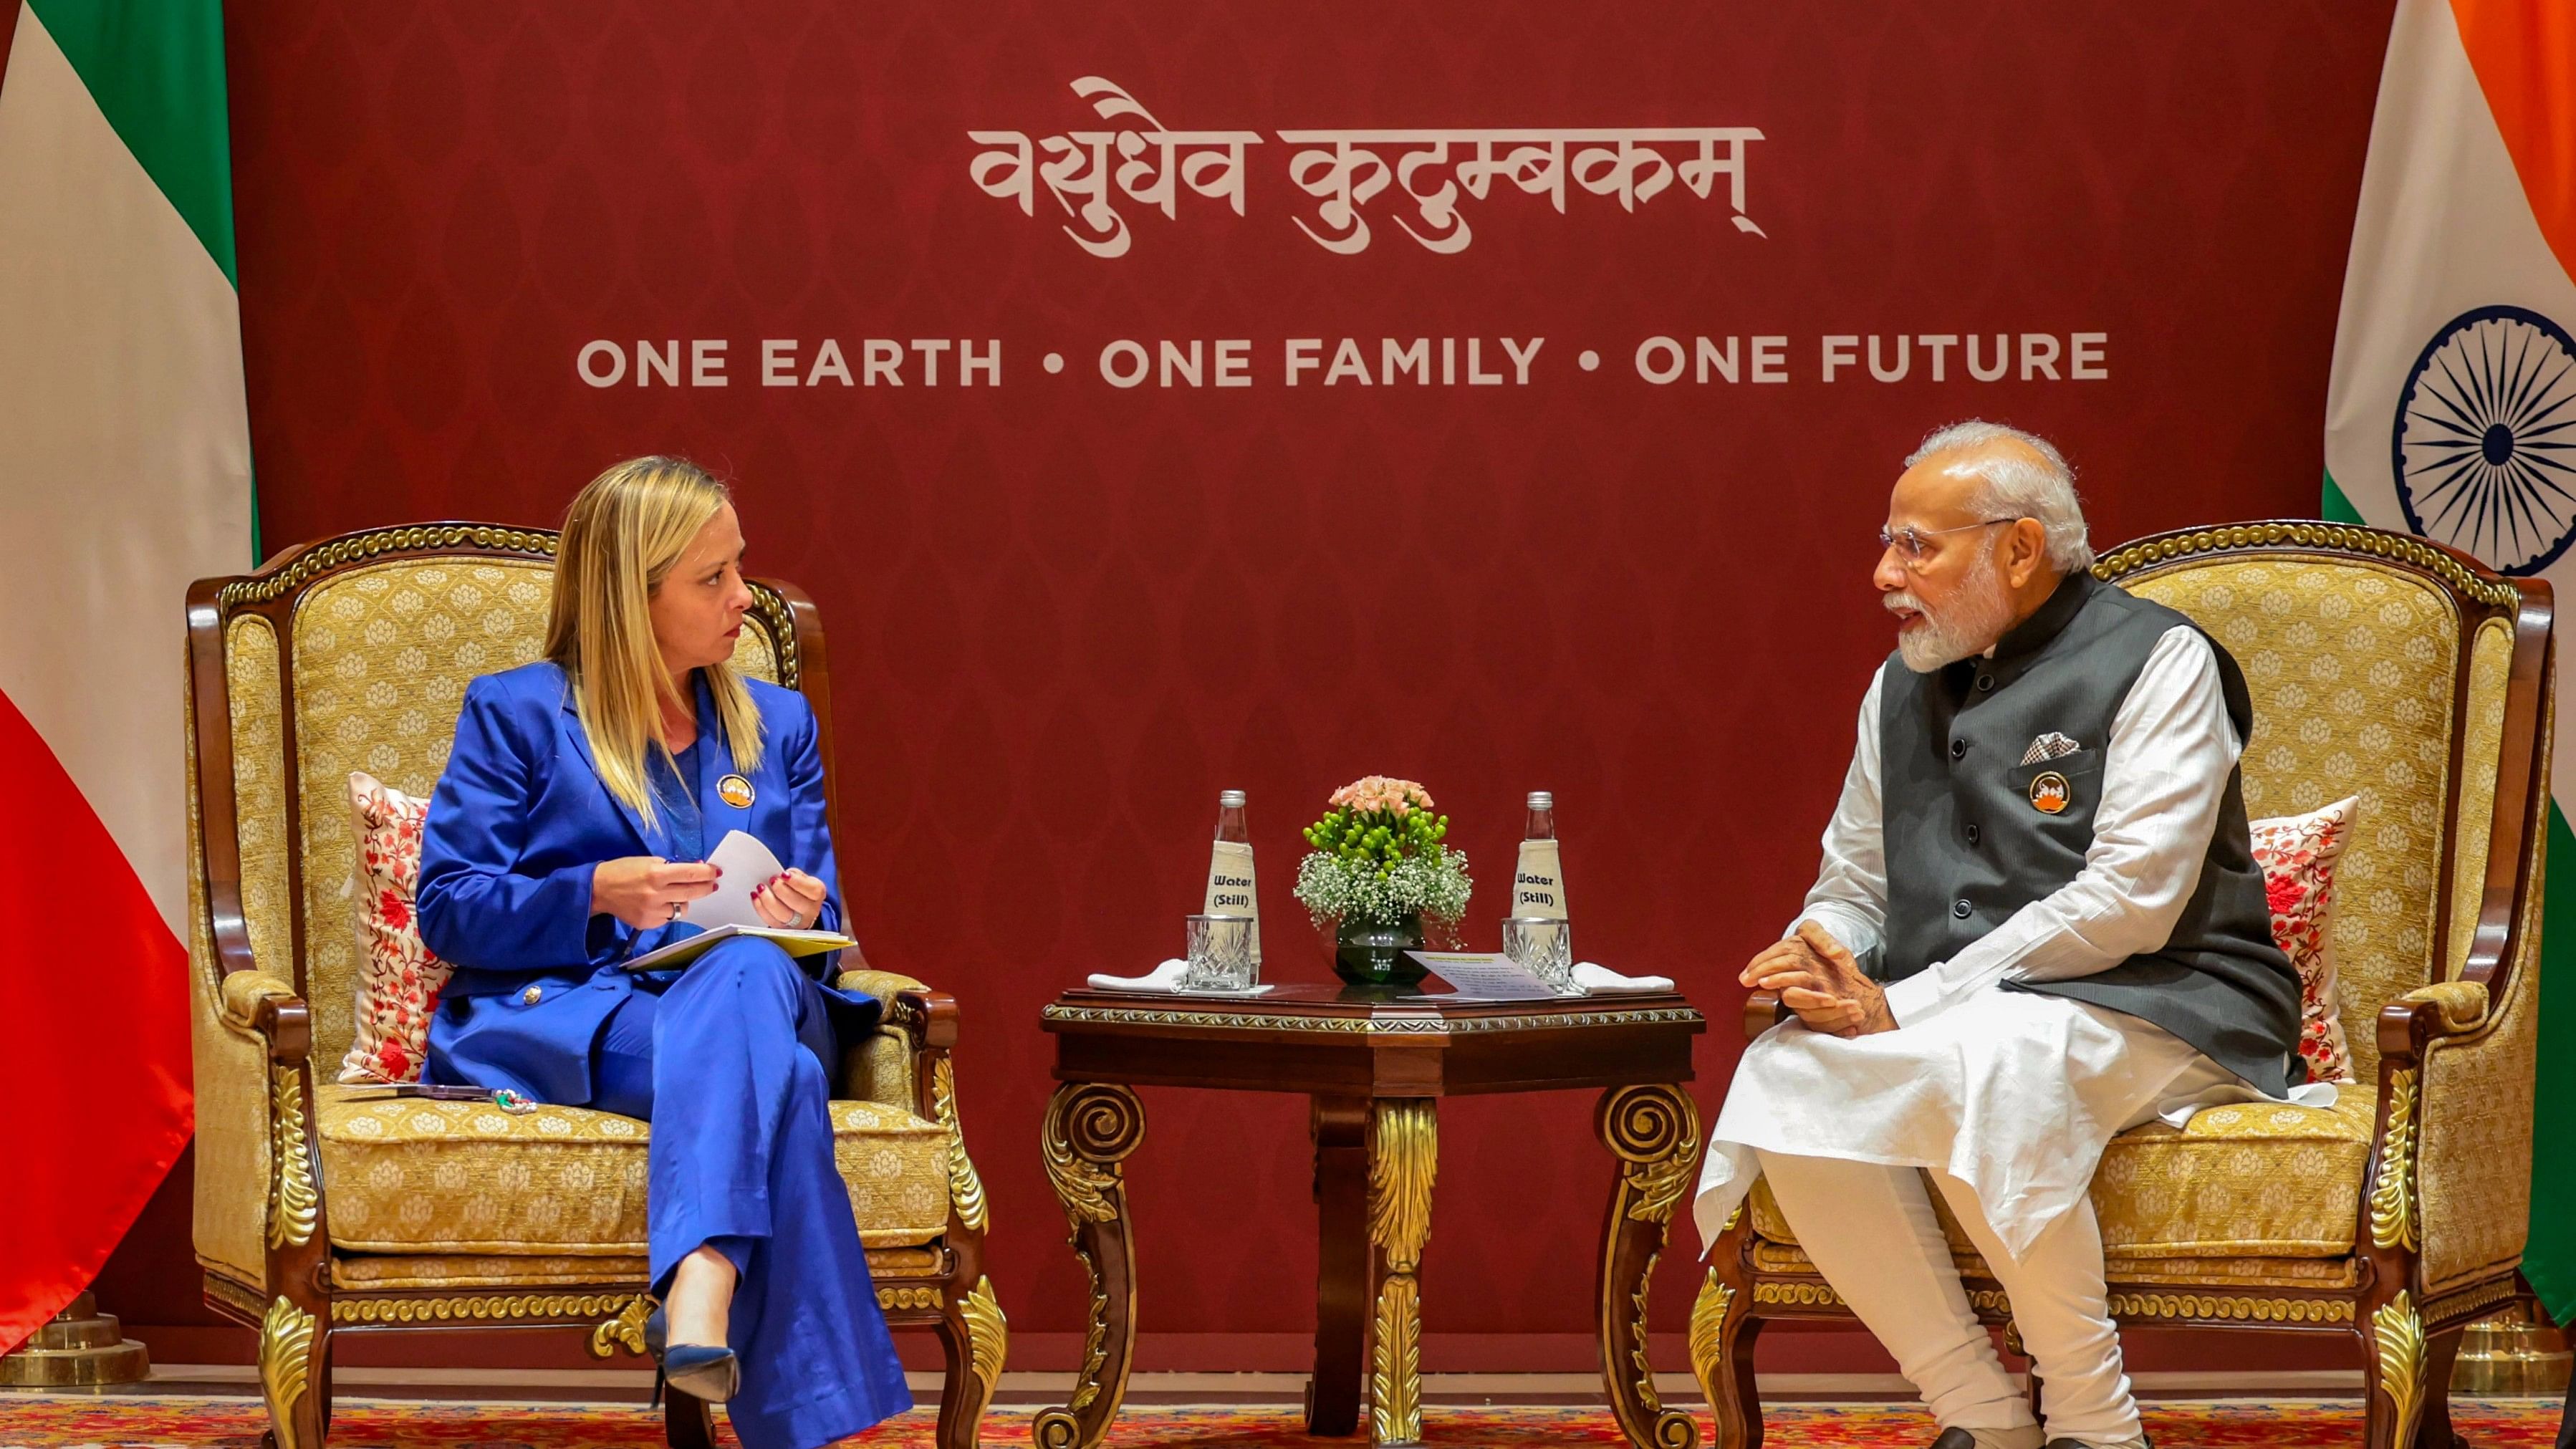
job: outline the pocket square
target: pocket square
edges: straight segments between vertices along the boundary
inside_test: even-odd
[[[2051,731],[2040,735],[2034,739],[2019,762],[2024,766],[2056,759],[2079,752],[2082,747],[2074,740],[2061,733]]]

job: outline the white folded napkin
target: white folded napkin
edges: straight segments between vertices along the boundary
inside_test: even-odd
[[[1572,968],[1573,981],[1588,994],[1631,992],[1670,992],[1674,986],[1672,979],[1662,976],[1625,976],[1591,962],[1579,962]]]
[[[1229,990],[1185,990],[1181,983],[1187,968],[1185,959],[1166,959],[1145,975],[1132,977],[1092,974],[1087,977],[1088,985],[1094,990],[1147,992],[1237,997],[1257,996],[1273,989],[1267,984]]]
[[[2230,1082],[2192,1097],[2157,1103],[2157,1116],[2164,1124],[2177,1129],[2187,1128],[2192,1118],[2202,1111],[2218,1107],[2253,1104],[2290,1105],[2318,1109],[2331,1109],[2340,1098],[2337,1083],[2311,1082],[2292,1087],[2284,1098],[2271,1098],[2242,1083]]]

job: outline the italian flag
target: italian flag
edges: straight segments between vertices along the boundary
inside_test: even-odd
[[[2547,578],[2555,586],[2563,629],[2576,623],[2576,254],[2576,7],[2559,0],[2400,0],[2380,86],[2338,325],[2328,403],[2324,511],[2329,518],[2409,531],[2468,551],[2507,574]],[[2556,731],[2545,912],[2533,1211],[2524,1271],[2558,1323],[2576,1323],[2576,847],[2564,811],[2576,786],[2576,709],[2563,700]]]
[[[0,580],[0,992],[0,1164],[0,1352],[13,1348],[89,1284],[186,1145],[191,1130],[182,682],[185,587],[196,577],[239,570],[253,558],[252,491],[235,269],[220,0],[27,0],[0,24],[0,532],[9,556]]]

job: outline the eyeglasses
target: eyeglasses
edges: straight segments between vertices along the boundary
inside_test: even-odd
[[[1911,567],[1924,561],[1929,551],[1926,540],[1943,534],[2018,522],[2019,516],[1990,519],[1945,529],[1923,530],[1910,525],[1892,531],[1883,527],[1877,533],[1883,550],[1895,549],[1904,565]]]

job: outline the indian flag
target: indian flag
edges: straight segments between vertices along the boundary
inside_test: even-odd
[[[2326,516],[2412,532],[2468,551],[2507,574],[2548,578],[2556,589],[2563,633],[2576,615],[2576,296],[2576,7],[2557,0],[2400,0],[2380,86],[2338,325],[2328,403]],[[2561,700],[2549,831],[2534,1199],[2525,1273],[2559,1323],[2576,1322],[2576,847],[2563,810],[2576,790],[2575,710]]]
[[[0,1159],[0,1352],[12,1348],[89,1284],[186,1144],[192,1127],[185,938],[182,646],[185,590],[194,577],[237,571],[253,557],[252,492],[235,267],[220,0],[27,0],[0,24],[0,538],[9,555],[0,577],[0,832]]]

